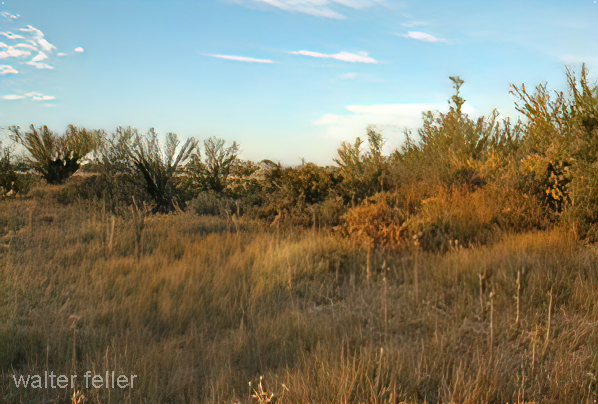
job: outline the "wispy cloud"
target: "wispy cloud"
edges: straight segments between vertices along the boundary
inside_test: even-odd
[[[2,97],[3,99],[8,100],[12,100],[29,99],[35,101],[47,101],[56,99],[56,97],[54,96],[43,95],[43,94],[36,92],[31,92],[23,95],[15,94],[6,95]]]
[[[440,42],[447,43],[449,42],[444,39],[438,38],[426,33],[417,31],[410,31],[406,34],[395,34],[402,37],[404,37],[414,39],[426,42]]]
[[[288,53],[308,56],[322,58],[330,58],[346,62],[361,63],[378,63],[376,60],[368,56],[368,53],[364,52],[360,52],[356,54],[347,52],[342,52],[335,54],[325,54],[309,51],[302,50],[300,51],[288,51]]]
[[[11,74],[18,74],[18,71],[11,66],[9,65],[0,65],[0,75]]]
[[[6,95],[2,97],[3,99],[8,100],[15,100],[27,98],[23,95],[16,95],[12,94],[10,95]]]
[[[23,43],[19,43],[19,44],[13,46],[16,48],[24,48],[29,49],[37,52],[38,48],[30,44]]]
[[[400,24],[404,27],[407,27],[424,26],[429,24],[425,22],[415,21],[411,21]]]
[[[6,11],[0,13],[0,17],[11,20],[17,19],[17,18],[21,16],[17,14],[15,15],[10,13]]]
[[[56,50],[55,46],[47,41],[44,37],[44,33],[40,30],[28,24],[27,28],[21,28],[20,31],[32,33],[31,34],[33,37],[32,43],[37,43],[44,51],[50,52]]]
[[[60,52],[62,53],[57,53],[57,56],[61,56],[60,57],[64,56],[68,56],[68,54],[66,53],[64,53]]]
[[[274,61],[267,59],[260,59],[248,57],[238,56],[227,55],[211,54],[206,54],[203,56],[206,56],[225,59],[245,62],[260,63],[274,63]]]
[[[358,73],[353,72],[350,72],[343,74],[339,77],[342,79],[355,79],[357,77]]]
[[[30,97],[32,100],[37,101],[42,101],[53,100],[57,98],[54,96],[50,96],[44,95],[40,93],[35,92],[31,92],[24,95],[27,97]]]
[[[38,69],[46,69],[50,70],[54,69],[54,67],[46,63],[37,62],[31,61],[25,63],[28,65],[30,65],[35,67]]]
[[[48,59],[48,57],[45,53],[40,51],[37,55],[30,60],[30,61],[26,62],[26,64],[31,65],[39,69],[52,69],[54,68],[46,63],[41,63],[41,61]]]
[[[0,32],[0,35],[2,35],[8,38],[9,39],[23,39],[24,37],[20,35],[15,34],[11,32]]]
[[[343,19],[347,17],[333,9],[338,5],[359,10],[379,4],[383,4],[384,0],[238,0],[238,2],[248,4],[260,4],[278,8],[286,11],[302,13],[322,17],[338,19]]]
[[[74,52],[79,53],[85,52],[83,51],[85,50],[81,47],[78,47],[74,49]]]
[[[11,57],[16,57],[27,56],[31,54],[31,52],[22,50],[16,49],[12,46],[6,46],[6,50],[0,51],[0,59],[3,59]],[[4,46],[1,47],[4,48]]]

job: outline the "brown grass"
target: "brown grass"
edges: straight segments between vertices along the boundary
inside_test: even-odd
[[[417,267],[414,253],[371,253],[371,277],[366,279],[366,251],[354,248],[352,241],[321,231],[280,228],[280,235],[257,222],[239,221],[237,230],[229,221],[186,213],[146,217],[137,257],[134,217],[106,217],[99,203],[77,203],[66,206],[41,197],[31,200],[0,200],[0,401],[8,403],[33,402],[72,402],[73,389],[16,389],[11,375],[39,374],[49,369],[56,374],[77,374],[79,383],[87,370],[139,375],[134,389],[87,389],[77,386],[89,403],[251,403],[267,397],[286,403],[524,403],[593,403],[598,397],[598,252],[593,245],[580,246],[568,232],[555,230],[507,236],[487,247],[465,248],[455,244],[444,254],[418,252]],[[266,396],[251,397],[260,389]]]

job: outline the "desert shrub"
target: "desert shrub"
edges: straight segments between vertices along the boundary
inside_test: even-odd
[[[347,211],[347,206],[341,196],[331,196],[322,201],[318,206],[317,214],[318,216],[318,224],[325,227],[330,227],[339,225],[341,222],[343,214]]]
[[[379,132],[375,131],[372,127],[368,127],[367,132],[369,150],[365,151],[362,149],[363,141],[358,137],[353,145],[344,141],[338,151],[338,158],[333,159],[340,168],[340,176],[343,180],[339,185],[339,192],[347,199],[354,203],[362,200],[367,197],[383,191],[388,188],[388,180],[385,188],[385,180],[388,176],[388,157],[382,155],[382,148],[385,141]]]
[[[592,232],[593,225],[598,222],[597,195],[595,190],[598,161],[598,83],[590,84],[588,77],[588,71],[583,64],[579,81],[571,70],[567,69],[568,97],[563,91],[552,94],[547,90],[547,83],[538,85],[534,94],[528,92],[524,84],[520,87],[512,85],[512,93],[519,98],[517,108],[527,119],[525,127],[526,135],[524,145],[528,154],[526,164],[534,166],[535,186],[543,196],[544,202],[566,222],[588,234]]]
[[[69,125],[64,135],[60,136],[49,130],[47,126],[36,128],[31,124],[29,132],[24,132],[17,126],[10,126],[11,137],[14,141],[22,145],[28,152],[26,164],[42,176],[49,184],[60,184],[80,168],[82,161],[88,154],[96,149],[101,145],[103,137],[103,131],[90,130]]]
[[[411,248],[417,246],[430,251],[445,250],[455,243],[465,246],[470,245],[482,245],[492,242],[505,233],[520,232],[550,227],[551,221],[550,211],[541,201],[514,188],[507,189],[494,183],[472,191],[465,185],[448,188],[440,186],[435,190],[428,190],[432,196],[423,197],[424,193],[415,193],[417,187],[404,188],[391,193],[380,193],[349,209],[343,216],[343,233],[354,239],[363,246],[391,250]]]
[[[147,134],[141,136],[136,129],[119,127],[115,133],[107,139],[105,145],[100,151],[96,164],[100,173],[104,176],[106,183],[105,191],[110,195],[112,201],[124,201],[128,204],[134,203],[137,194],[138,200],[149,199],[154,203],[153,212],[168,213],[185,203],[185,189],[182,183],[181,176],[184,165],[196,151],[197,143],[194,138],[190,138],[181,145],[176,133],[168,133],[166,137],[165,149],[161,147],[157,134],[152,127]]]
[[[263,171],[263,164],[258,164],[252,161],[246,160],[236,159],[230,169],[230,173],[224,193],[235,202],[235,207],[240,214],[253,213],[263,202],[265,198],[262,192],[263,182],[265,177]]]
[[[205,156],[203,159],[199,153],[195,153],[190,156],[190,162],[185,166],[186,187],[188,193],[195,194],[201,191],[211,190],[217,192],[224,192],[229,184],[231,172],[237,159],[239,152],[239,145],[235,142],[227,148],[225,140],[214,137],[204,140],[204,148]]]
[[[360,204],[347,210],[343,217],[343,225],[342,229],[343,233],[356,240],[358,243],[367,248],[394,250],[403,247],[407,247],[409,238],[408,229],[411,218],[405,211],[395,206],[397,204],[391,202],[392,196],[387,193],[381,193],[367,199]]]
[[[0,142],[0,198],[13,195],[27,193],[35,181],[35,179],[32,174],[26,172],[26,168],[24,164],[18,160],[14,154],[14,150],[11,146],[2,147],[2,142]]]
[[[227,216],[233,214],[236,206],[233,200],[222,193],[218,193],[212,190],[202,191],[193,199],[189,203],[190,208],[199,215]]]
[[[334,196],[334,188],[340,180],[334,167],[321,167],[311,163],[307,163],[294,167],[285,167],[268,161],[265,165],[260,182],[262,186],[261,192],[262,202],[257,210],[259,217],[271,219],[278,215],[282,215],[295,224],[305,226],[314,225],[317,221],[319,205],[328,198]]]
[[[519,122],[513,125],[509,119],[498,120],[499,115],[496,110],[489,116],[482,116],[475,121],[461,111],[465,100],[458,94],[464,81],[457,77],[450,77],[454,83],[455,93],[449,101],[450,108],[448,113],[434,113],[430,111],[423,113],[423,126],[418,131],[418,137],[414,138],[410,132],[406,132],[406,140],[403,146],[391,155],[391,175],[396,187],[405,182],[419,182],[424,181],[433,187],[444,186],[448,189],[453,186],[465,186],[472,191],[485,185],[492,177],[496,177],[497,172],[483,169],[488,159],[494,159],[493,164],[497,167],[501,165],[501,160],[510,158],[519,149],[523,134],[522,126]]]

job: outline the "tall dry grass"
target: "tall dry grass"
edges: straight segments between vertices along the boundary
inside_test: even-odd
[[[71,402],[72,389],[16,389],[11,376],[44,373],[83,375],[88,370],[101,375],[107,371],[139,375],[133,389],[82,389],[88,403],[252,403],[262,375],[264,392],[283,403],[504,403],[508,402],[591,403],[597,399],[598,345],[598,251],[591,245],[581,246],[569,232],[555,230],[504,236],[500,241],[484,247],[464,248],[454,244],[444,255],[417,251],[389,254],[374,251],[370,257],[371,277],[366,277],[367,252],[335,234],[280,226],[280,232],[253,221],[235,222],[185,213],[145,217],[138,257],[135,251],[136,230],[133,216],[108,217],[98,202],[80,202],[66,206],[40,195],[39,199],[0,201],[0,402]],[[520,295],[518,323],[516,297]]]

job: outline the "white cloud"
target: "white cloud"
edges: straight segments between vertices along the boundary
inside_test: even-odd
[[[383,4],[384,0],[245,0],[244,3],[257,4],[263,4],[278,8],[286,11],[302,13],[322,17],[338,19],[343,19],[347,17],[332,9],[338,5],[359,10],[373,6],[377,4]]]
[[[46,63],[37,62],[32,60],[25,63],[28,65],[30,65],[35,67],[38,69],[46,69],[50,70],[54,69],[54,67]]]
[[[53,100],[57,98],[54,96],[46,96],[41,95],[37,96],[33,96],[32,99],[35,101],[40,101]]]
[[[2,35],[8,38],[9,39],[23,39],[24,37],[20,35],[15,34],[11,32],[0,32],[0,35]]]
[[[438,38],[426,33],[415,31],[410,31],[406,34],[395,34],[402,37],[410,38],[427,42],[441,42],[448,43],[446,40]]]
[[[42,31],[28,24],[27,28],[21,28],[20,30],[24,32],[30,32],[34,39],[33,41],[28,41],[34,45],[37,43],[42,49],[48,52],[51,52],[57,48],[45,39]]]
[[[10,57],[14,57],[27,56],[31,54],[31,52],[27,51],[16,49],[12,46],[7,46],[7,47],[5,51],[0,51],[0,59],[2,59]]]
[[[390,130],[400,135],[406,129],[415,130],[422,126],[422,112],[428,111],[447,110],[447,104],[379,104],[367,106],[361,105],[350,105],[345,108],[349,113],[341,114],[328,113],[313,122],[313,124],[326,127],[325,136],[338,140],[350,140],[359,136],[363,139],[367,126],[374,125],[380,130]],[[477,111],[466,102],[463,106],[463,112],[472,116],[477,116]]]
[[[296,54],[315,57],[322,58],[330,58],[347,62],[368,63],[378,63],[376,60],[368,56],[368,53],[364,52],[360,52],[357,54],[346,52],[341,52],[337,54],[324,54],[315,52],[300,50],[302,51],[289,51],[288,53],[292,54]]]
[[[429,24],[425,22],[413,21],[409,21],[411,22],[402,23],[401,25],[405,27],[409,27],[420,26],[428,25]]]
[[[25,96],[21,95],[16,95],[12,94],[10,95],[6,95],[2,97],[3,99],[8,100],[14,100],[26,98]]]
[[[16,19],[21,16],[17,14],[15,15],[14,15],[6,11],[5,11],[1,13],[0,12],[0,16],[10,20],[11,19]]]
[[[37,41],[40,46],[45,50],[50,52],[56,49],[56,47],[43,38],[38,38]]]
[[[339,77],[342,79],[354,79],[356,78],[358,74],[354,72],[350,72],[343,74]]]
[[[45,53],[40,51],[36,56],[31,59],[31,62],[39,62],[48,58],[48,57]]]
[[[19,72],[11,66],[9,65],[0,65],[0,75],[11,74],[16,74]]]
[[[44,101],[53,100],[57,97],[44,95],[43,94],[36,92],[31,92],[23,95],[18,95],[14,94],[8,95],[3,96],[2,98],[6,100],[11,100],[26,99],[26,98],[30,99],[34,101]]]
[[[39,50],[34,46],[30,44],[23,43],[19,43],[19,44],[13,46],[16,48],[24,48],[29,49],[35,51]]]
[[[68,54],[66,53],[57,53],[57,56],[61,56],[60,57],[64,56],[68,56]]]
[[[21,28],[20,31],[27,32],[32,32],[34,36],[36,36],[43,37],[44,35],[42,31],[30,25],[28,25],[27,28]]]
[[[239,61],[247,62],[260,63],[275,63],[271,60],[267,59],[260,59],[247,57],[237,56],[226,55],[210,54],[205,54],[205,57],[206,56],[225,59]]]
[[[0,42],[0,48],[7,48],[8,46],[6,43],[2,42]]]
[[[82,47],[78,47],[74,49],[74,52],[80,53],[84,52],[84,49]]]

